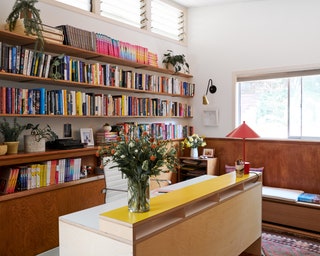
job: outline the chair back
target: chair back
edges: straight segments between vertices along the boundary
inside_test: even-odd
[[[128,188],[127,179],[123,177],[122,178],[122,174],[119,168],[110,168],[115,165],[112,161],[109,161],[104,167],[104,172],[106,188],[104,190],[105,194],[106,192],[105,202],[108,202],[124,198],[128,197],[127,196],[127,190]],[[106,160],[110,160],[111,158],[103,159]]]

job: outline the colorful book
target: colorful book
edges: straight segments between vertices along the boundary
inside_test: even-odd
[[[298,201],[303,202],[318,204],[320,204],[320,194],[303,193],[298,196]]]

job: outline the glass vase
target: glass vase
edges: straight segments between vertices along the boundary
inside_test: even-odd
[[[128,208],[130,212],[138,213],[150,211],[150,204],[149,177],[146,178],[144,178],[137,180],[129,178],[128,179]]]
[[[190,155],[190,157],[194,158],[198,158],[198,148],[191,148]]]

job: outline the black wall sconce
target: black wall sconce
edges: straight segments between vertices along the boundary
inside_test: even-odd
[[[206,93],[203,97],[203,105],[208,105],[209,103],[209,101],[207,97],[208,92],[211,92],[209,93],[214,94],[217,90],[217,88],[213,83],[212,79],[209,79],[207,87]]]

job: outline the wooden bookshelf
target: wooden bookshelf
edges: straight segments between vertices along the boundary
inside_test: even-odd
[[[76,211],[84,209],[104,203],[104,196],[101,192],[105,185],[104,176],[92,174],[86,178],[74,181],[32,189],[0,196],[0,235],[2,239],[0,246],[0,255],[36,255],[42,252],[58,246],[58,217]],[[10,73],[0,71],[0,80],[10,82],[8,86],[13,88],[48,87],[66,88],[68,90],[79,90],[88,89],[93,92],[101,93],[101,91],[122,92],[126,95],[137,94],[155,94],[160,96],[186,98],[190,96],[117,87],[97,85],[77,82]],[[44,52],[54,55],[64,54],[79,59],[123,66],[133,70],[142,70],[146,72],[151,72],[166,76],[171,76],[186,79],[190,79],[193,75],[179,73],[169,70],[135,62],[65,45],[45,42]],[[97,166],[96,147],[67,150],[50,150],[40,153],[19,153],[15,155],[0,156],[0,168],[13,166],[56,159],[81,157],[83,165]],[[19,45],[34,50],[35,39],[31,37],[17,34],[4,30],[0,30],[0,41],[10,45]],[[120,118],[118,116],[60,115],[36,114],[14,114],[0,113],[0,116],[9,117],[30,117],[41,118],[45,117],[56,118]],[[167,118],[166,116],[145,116],[145,118]],[[190,118],[181,116],[168,116],[169,118]],[[120,116],[128,119],[142,116]]]
[[[172,75],[180,77],[188,78],[192,78],[193,76],[189,74],[177,73],[172,70],[166,69],[145,64],[138,63],[131,61],[107,55],[102,54],[95,52],[73,47],[72,46],[50,43],[45,41],[44,51],[47,52],[59,54],[64,53],[64,54],[84,59],[92,60],[130,67],[137,69],[141,69],[155,72],[165,74]],[[18,41],[20,45],[25,46],[30,48],[34,48],[35,40],[34,38],[27,36],[20,35],[6,30],[0,30],[0,36],[1,40],[5,40],[7,43],[15,45]]]

